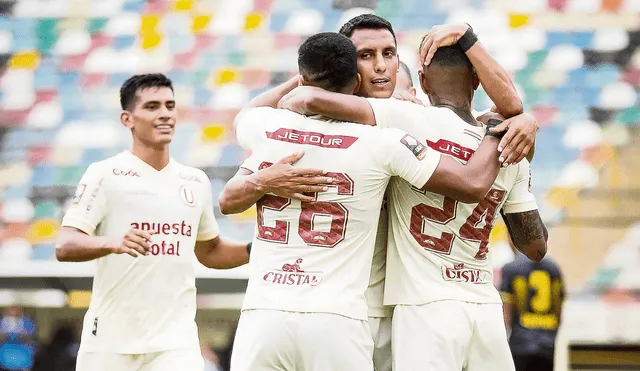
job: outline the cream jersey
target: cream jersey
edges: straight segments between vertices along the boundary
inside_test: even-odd
[[[385,198],[381,209],[374,246],[374,252],[370,274],[369,286],[365,293],[368,309],[368,316],[377,318],[384,317],[391,317],[393,308],[389,306],[384,306],[383,302],[385,281],[387,252],[388,230],[388,217],[387,202]]]
[[[201,170],[181,165],[172,160],[159,172],[128,151],[102,161],[90,165],[79,184],[71,206],[62,220],[62,226],[75,228],[91,236],[123,237],[132,227],[153,232],[151,242],[152,248],[149,255],[135,258],[127,254],[113,254],[97,259],[91,302],[84,319],[80,350],[87,352],[138,354],[185,348],[199,348],[199,342],[195,320],[196,304],[195,269],[196,260],[194,250],[196,241],[215,239],[220,233],[213,214],[212,195],[209,179]]]
[[[236,119],[238,141],[243,147],[252,150],[252,154],[242,166],[254,172],[298,151],[305,151],[305,156],[294,165],[298,167],[325,169],[335,180],[335,185],[326,192],[313,195],[315,202],[302,202],[269,194],[257,202],[257,229],[249,265],[249,281],[242,310],[267,309],[300,312],[332,313],[360,320],[367,320],[367,307],[365,293],[369,279],[379,214],[386,186],[391,176],[400,176],[420,189],[435,171],[440,159],[440,154],[423,145],[407,134],[396,129],[382,129],[350,123],[342,123],[307,117],[285,110],[261,107],[243,110]]]
[[[390,236],[389,240],[385,296],[385,305],[401,304],[418,305],[440,300],[457,300],[479,303],[502,303],[499,294],[493,284],[493,273],[489,258],[488,240],[495,218],[501,209],[506,213],[517,213],[537,209],[535,199],[529,188],[530,175],[528,162],[524,160],[518,164],[502,169],[483,202],[471,204],[465,204],[441,195],[420,190],[399,179],[392,179],[389,188]],[[485,127],[468,125],[450,109],[441,107],[424,107],[411,103],[394,100],[371,99],[371,103],[378,125],[382,127],[395,127],[409,132],[419,140],[427,142],[428,146],[465,164],[478,147],[485,133]]]

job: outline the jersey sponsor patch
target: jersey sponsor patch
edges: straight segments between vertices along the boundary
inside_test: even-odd
[[[421,160],[425,157],[428,147],[421,143],[414,137],[408,134],[404,135],[400,141],[404,145],[413,153],[415,157]]]
[[[483,284],[492,282],[490,275],[485,271],[476,269],[466,268],[464,263],[456,263],[453,267],[449,267],[445,265],[441,266],[442,272],[442,276],[445,281],[458,282],[462,283]]]
[[[324,276],[323,272],[315,271],[317,272],[309,272],[302,269],[300,265],[302,264],[303,260],[302,258],[298,258],[293,264],[285,263],[282,267],[282,269],[276,270],[271,270],[264,274],[263,279],[266,283],[291,286],[291,285],[298,286],[317,286],[322,281]]]
[[[312,145],[320,147],[336,149],[347,149],[359,139],[357,137],[342,135],[329,135],[321,133],[300,131],[294,129],[280,128],[273,132],[265,132],[268,139],[292,143],[307,145]]]
[[[81,201],[82,197],[83,196],[86,189],[86,184],[79,184],[77,187],[72,200],[72,204],[77,204]]]

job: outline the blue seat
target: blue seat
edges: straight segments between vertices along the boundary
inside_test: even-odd
[[[45,186],[53,184],[55,175],[55,169],[53,166],[43,165],[37,165],[33,167],[31,182],[32,186]]]
[[[235,145],[227,145],[222,149],[222,153],[220,158],[215,166],[236,166],[240,164],[242,156],[245,152],[243,148],[239,146]]]
[[[52,260],[55,255],[55,244],[38,244],[33,246],[32,252],[30,258],[32,260]]]
[[[288,13],[272,13],[270,18],[269,29],[270,32],[280,32],[284,30],[286,23],[289,18],[290,14]],[[277,4],[287,3],[280,1],[282,2],[277,2]]]
[[[145,5],[145,0],[126,0],[122,6],[122,12],[142,13],[143,10]]]
[[[118,35],[113,39],[112,44],[111,44],[114,49],[119,50],[127,49],[131,47],[135,44],[136,39],[136,35]]]
[[[2,197],[3,200],[7,200],[17,198],[26,198],[30,195],[31,191],[31,186],[29,185],[23,185],[25,186],[13,187],[8,187],[4,189]]]

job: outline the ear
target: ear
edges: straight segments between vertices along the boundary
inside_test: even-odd
[[[474,92],[479,86],[480,82],[478,77],[476,73],[473,73],[473,81],[472,79],[473,88]]]
[[[132,129],[134,125],[133,126],[133,122],[130,111],[126,111],[126,110],[121,112],[120,120],[123,125],[129,129]]]
[[[399,54],[397,54],[397,63],[398,65],[397,72],[400,72],[401,65],[400,63]]]
[[[300,75],[299,79],[298,86],[303,86],[308,85],[308,81],[306,79],[303,75]]]
[[[416,96],[417,92],[415,87],[411,86],[408,90],[411,95]]]
[[[426,76],[423,71],[419,71],[418,74],[420,84],[423,92],[428,95],[429,93],[429,89],[427,80]]]
[[[360,89],[361,84],[362,80],[360,73],[357,73],[356,82],[354,86],[353,94],[357,93]]]

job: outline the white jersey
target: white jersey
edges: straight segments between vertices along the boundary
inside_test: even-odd
[[[483,202],[472,204],[464,204],[438,194],[422,191],[399,179],[392,179],[389,190],[390,233],[385,294],[385,305],[399,304],[418,305],[440,300],[458,300],[477,303],[502,303],[499,294],[493,284],[493,273],[488,254],[488,240],[496,216],[503,207],[505,213],[515,213],[538,209],[534,197],[529,190],[529,163],[525,159],[518,164],[502,169]],[[465,164],[478,147],[485,133],[485,126],[470,126],[448,108],[436,107],[422,107],[412,103],[393,100],[372,99],[371,102],[379,127],[395,127],[405,130],[434,149],[455,159]]]
[[[370,273],[369,287],[365,293],[368,309],[368,316],[377,318],[384,317],[392,317],[393,308],[389,306],[384,306],[383,301],[386,269],[387,253],[388,229],[388,212],[385,198],[381,209],[374,246],[374,253]]]
[[[62,225],[78,229],[92,236],[123,237],[132,227],[153,232],[151,255],[134,258],[127,254],[111,254],[96,260],[97,267],[93,283],[92,299],[84,320],[80,350],[87,352],[138,354],[185,348],[199,348],[199,342],[195,320],[196,306],[195,267],[196,261],[194,251],[196,240],[211,240],[218,236],[219,230],[213,214],[212,195],[209,179],[201,170],[181,165],[172,160],[159,172],[128,151],[102,161],[90,165],[79,184],[72,205],[63,218]]]
[[[242,310],[265,309],[300,312],[333,313],[360,320],[367,320],[365,292],[368,285],[378,218],[385,189],[391,176],[401,176],[416,187],[423,187],[439,163],[440,154],[419,143],[409,135],[396,129],[382,129],[350,123],[342,123],[307,117],[285,110],[262,107],[244,110],[236,119],[238,141],[246,148],[252,150],[252,155],[242,166],[254,172],[294,152],[305,151],[304,157],[296,163],[297,167],[322,168],[337,181],[328,191],[313,195],[318,201],[302,202],[268,194],[257,202],[257,231],[249,264],[250,276]]]

